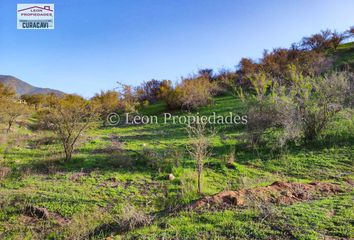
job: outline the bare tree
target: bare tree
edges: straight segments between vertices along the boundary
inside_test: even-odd
[[[55,131],[59,138],[61,142],[64,149],[65,155],[65,160],[70,161],[76,144],[79,138],[85,130],[87,130],[96,120],[98,115],[96,110],[93,105],[93,104],[79,96],[75,95],[67,95],[62,98],[59,98],[51,104],[51,106],[44,112],[42,112],[42,118],[51,129]]]
[[[190,143],[187,147],[187,149],[191,156],[196,162],[197,173],[198,177],[197,182],[198,180],[198,193],[200,194],[202,190],[201,181],[202,174],[204,163],[205,160],[209,157],[211,153],[210,148],[210,138],[214,135],[214,131],[208,131],[206,128],[206,124],[199,123],[195,123],[197,124],[187,126],[187,130],[190,141]]]
[[[347,38],[351,38],[354,37],[354,26],[352,26],[346,31],[347,37]]]

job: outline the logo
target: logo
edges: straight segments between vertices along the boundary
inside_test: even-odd
[[[54,4],[17,4],[17,29],[54,29]]]

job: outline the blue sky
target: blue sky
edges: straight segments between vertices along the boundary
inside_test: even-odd
[[[77,93],[89,98],[96,92],[116,87],[116,80],[133,86],[151,78],[176,80],[193,73],[202,68],[212,68],[216,70],[223,68],[233,69],[242,57],[260,58],[264,49],[278,47],[288,47],[293,42],[299,41],[303,37],[327,28],[342,31],[354,24],[354,1],[350,0],[272,0],[268,1],[224,0],[57,0],[48,1],[0,0],[0,74],[13,75],[35,86],[55,88],[70,93]],[[16,7],[16,3],[55,3],[55,30],[16,30]]]

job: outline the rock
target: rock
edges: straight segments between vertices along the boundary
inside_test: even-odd
[[[45,219],[45,220],[49,219],[49,211],[45,208],[38,207],[32,206],[27,206],[25,209],[25,213],[27,216],[34,217],[41,219]]]
[[[168,174],[168,180],[169,180],[171,181],[175,179],[175,176],[172,174]]]

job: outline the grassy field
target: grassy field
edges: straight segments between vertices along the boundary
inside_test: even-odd
[[[338,194],[288,205],[271,204],[263,205],[255,201],[254,206],[227,208],[203,209],[192,211],[178,210],[179,206],[187,205],[202,197],[197,194],[195,163],[186,150],[189,141],[185,124],[153,124],[101,127],[101,123],[82,136],[71,162],[64,162],[60,144],[51,132],[33,130],[18,123],[9,134],[0,134],[0,239],[354,239],[354,115],[352,109],[344,109],[316,143],[308,144],[301,142],[282,148],[277,147],[270,134],[265,144],[256,149],[250,147],[243,137],[245,130],[243,125],[215,125],[216,133],[212,139],[212,153],[206,162],[202,178],[203,195],[212,195],[222,191],[255,188],[269,185],[276,181],[307,183],[315,181],[334,183],[346,190]],[[214,113],[227,116],[230,112],[241,115],[246,113],[245,103],[228,95],[214,98],[214,103],[199,109],[191,114],[210,115]],[[353,43],[340,45],[334,56],[335,68],[354,64]],[[161,123],[166,107],[162,101],[139,109],[141,114],[156,115]],[[28,206],[45,208],[49,213],[49,219],[32,217],[25,213]],[[231,155],[235,155],[235,161],[231,167],[226,164]],[[189,115],[185,112],[172,112],[177,116]],[[34,116],[29,125],[34,125],[36,121]],[[168,174],[175,176],[173,180],[168,180]]]
[[[49,132],[33,132],[28,129],[18,127],[6,138],[2,135],[1,144],[1,165],[11,168],[11,174],[0,181],[0,239],[78,239],[87,238],[100,239],[110,236],[115,239],[125,238],[140,239],[245,239],[295,239],[354,238],[354,196],[352,190],[331,197],[284,206],[272,205],[266,217],[263,209],[256,206],[247,208],[206,211],[186,211],[170,213],[165,209],[181,204],[187,204],[201,197],[196,192],[196,176],[194,164],[185,149],[188,139],[184,125],[163,124],[124,126],[92,129],[81,141],[72,161],[67,163],[63,162],[60,146]],[[226,189],[238,189],[265,186],[277,181],[307,182],[316,181],[334,182],[348,188],[348,181],[353,180],[354,128],[353,115],[347,109],[315,145],[305,145],[301,143],[278,151],[266,145],[254,151],[240,137],[244,130],[241,126],[217,126],[217,133],[212,141],[213,153],[206,163],[202,185],[204,195],[214,194]],[[244,103],[230,96],[216,97],[213,105],[199,109],[198,113],[207,115],[213,112],[226,115],[230,112],[244,114]],[[24,209],[29,205],[47,208],[51,214],[48,220],[30,218],[24,214]],[[142,109],[143,114],[158,114],[162,119],[165,104],[159,103]],[[235,145],[235,160],[234,168],[226,168],[226,161],[233,150]],[[166,177],[170,172],[176,177],[172,182]],[[148,225],[140,228],[141,222]],[[172,114],[184,114],[180,111]]]

